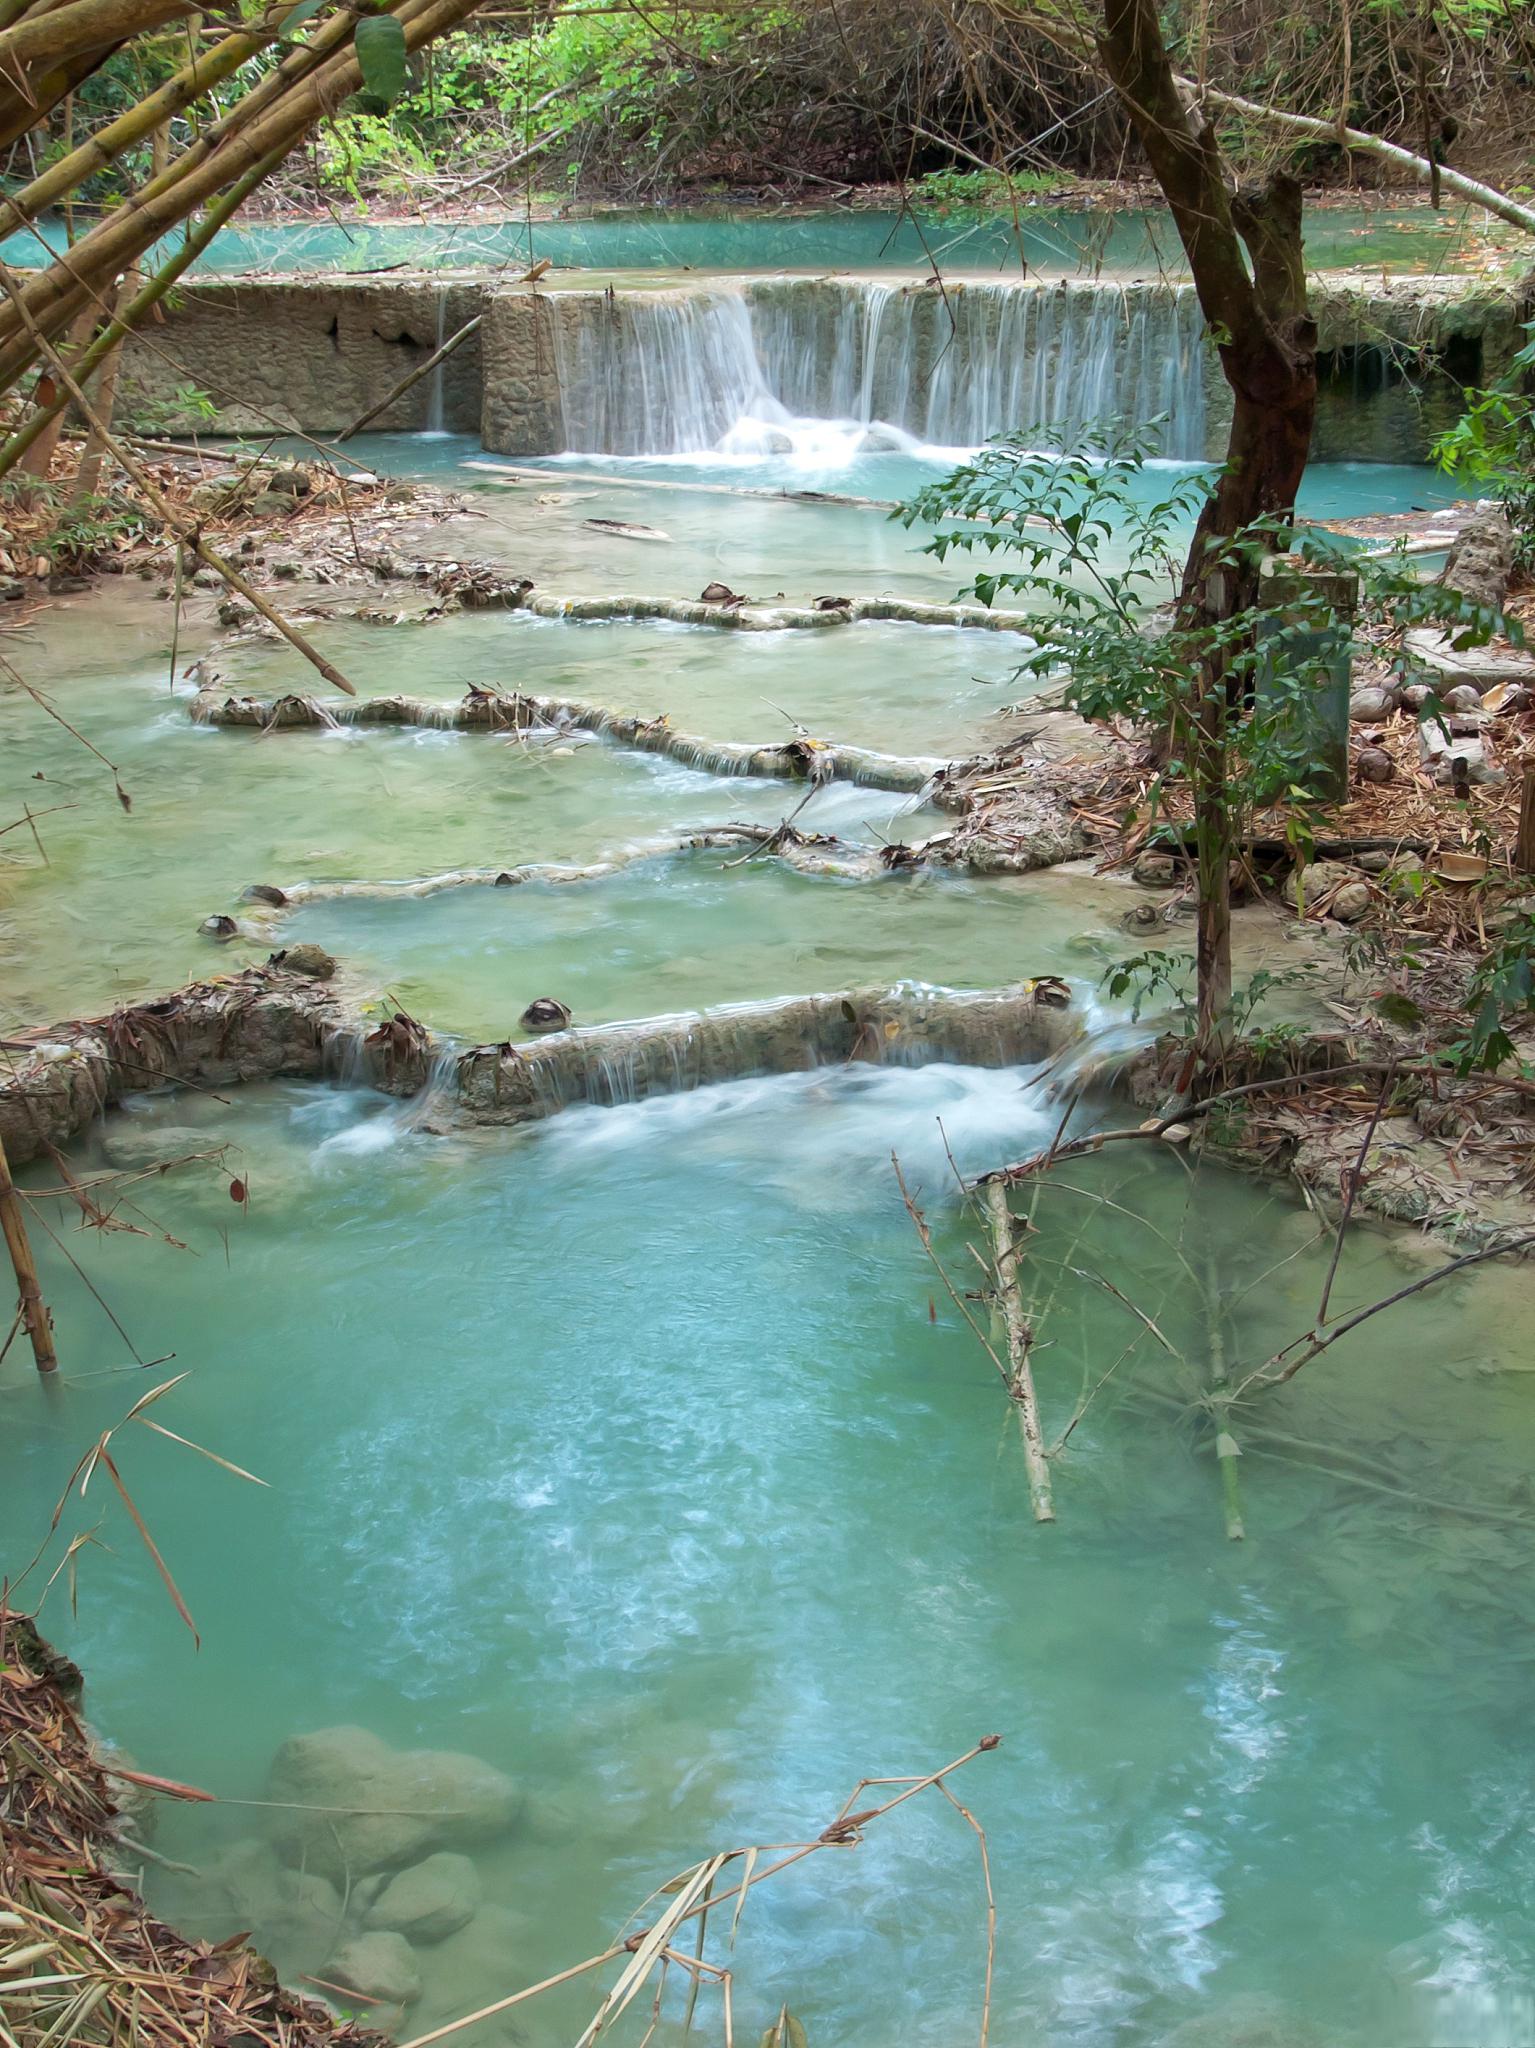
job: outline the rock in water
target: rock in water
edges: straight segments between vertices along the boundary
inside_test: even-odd
[[[366,1915],[369,1929],[399,1933],[415,1943],[441,1941],[469,1922],[480,1904],[481,1888],[478,1872],[467,1856],[440,1851],[391,1879]]]
[[[225,1911],[238,1926],[251,1928],[258,1945],[286,1976],[317,1971],[334,1944],[344,1919],[341,1897],[335,1886],[318,1874],[284,1867],[269,1842],[250,1840],[234,1843],[207,1872],[208,1900],[221,1900]]]
[[[332,1981],[382,2004],[404,2006],[412,2003],[421,1993],[421,1978],[416,1959],[408,1942],[396,1932],[365,1933],[341,1945],[325,1967],[324,1974]]]
[[[1330,2048],[1337,2036],[1325,2036],[1309,2022],[1264,1995],[1239,1995],[1175,2027],[1172,2032],[1160,2037],[1156,2048]]]
[[[315,979],[328,979],[334,976],[337,964],[335,958],[321,947],[311,943],[301,943],[270,954],[268,964],[286,972],[303,975]]]
[[[542,1033],[564,1031],[571,1023],[571,1010],[557,999],[541,997],[530,1003],[519,1019],[520,1026],[530,1031]]]
[[[293,1737],[276,1752],[269,1779],[269,1797],[294,1809],[277,1817],[278,1840],[289,1860],[332,1877],[357,1876],[401,1866],[446,1843],[493,1837],[505,1831],[517,1814],[521,1797],[505,1775],[477,1758],[453,1752],[396,1752],[365,1727],[340,1726]]]
[[[150,1168],[173,1170],[179,1166],[208,1168],[214,1163],[203,1157],[192,1159],[188,1155],[204,1155],[221,1149],[227,1142],[216,1133],[197,1128],[110,1118],[103,1128],[102,1148],[109,1163],[116,1168],[135,1171]]]

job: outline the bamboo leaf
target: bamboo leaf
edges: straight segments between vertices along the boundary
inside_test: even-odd
[[[398,19],[389,15],[369,16],[359,22],[354,35],[354,47],[367,94],[388,108],[404,93],[407,82],[407,51],[404,30]]]
[[[200,1648],[200,1634],[168,1568],[120,1475],[110,1454],[102,1444],[99,1460],[106,1468],[143,1542],[149,1553],[177,1611],[193,1635],[195,1644]]]

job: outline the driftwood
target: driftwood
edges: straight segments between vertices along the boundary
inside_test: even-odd
[[[190,708],[195,723],[265,731],[367,724],[548,734],[572,729],[591,733],[610,743],[668,756],[703,771],[727,777],[752,776],[820,782],[842,780],[904,794],[920,794],[948,763],[934,757],[900,757],[872,749],[806,738],[777,743],[717,741],[676,730],[664,716],[646,718],[566,699],[474,688],[455,704],[399,695],[323,704],[311,697],[292,695],[271,699],[225,694],[217,686],[201,690]]]
[[[1010,1368],[1009,1389],[1018,1411],[1033,1515],[1037,1522],[1053,1522],[1056,1517],[1030,1358],[1032,1332],[1023,1307],[1017,1269],[1020,1252],[1018,1220],[1012,1215],[1005,1181],[990,1178],[983,1186],[992,1245],[996,1292],[1006,1334]]]
[[[699,851],[745,851],[744,858],[774,859],[804,874],[856,880],[878,880],[893,871],[879,850],[823,834],[801,832],[789,824],[775,826],[733,823],[645,842],[610,858],[588,863],[523,863],[506,866],[466,867],[403,880],[304,881],[280,886],[257,884],[244,896],[250,920],[263,937],[271,934],[285,913],[314,902],[357,900],[421,900],[459,888],[543,885],[563,887],[603,880],[645,863]]]

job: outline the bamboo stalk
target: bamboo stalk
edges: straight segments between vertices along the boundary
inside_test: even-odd
[[[48,1374],[57,1370],[57,1358],[49,1313],[42,1294],[19,1197],[13,1182],[4,1146],[0,1139],[0,1225],[17,1279],[20,1310],[39,1373]]]
[[[348,696],[355,696],[354,685],[254,587],[204,541],[197,527],[186,524],[113,433],[56,351],[33,327],[32,331],[57,377],[67,386],[95,436],[157,513],[168,530],[260,613],[328,681]],[[19,303],[10,271],[0,264],[0,284],[15,305]],[[22,316],[31,327],[29,316]]]
[[[155,92],[69,152],[15,194],[0,203],[12,224],[32,221],[129,148],[229,76],[272,41],[272,34],[243,33],[231,36],[191,62]]]
[[[383,399],[362,415],[336,437],[338,445],[355,436],[455,352],[457,348],[481,327],[484,314],[476,314],[451,336],[424,362],[407,373]]]
[[[238,183],[206,210],[202,220],[171,257],[87,347],[74,368],[79,382],[84,385],[118,342],[156,304],[203,251],[251,193],[288,154],[286,145],[260,160]],[[70,401],[69,391],[60,388],[50,405],[37,408],[15,435],[0,448],[0,477],[9,472],[25,455],[50,424],[59,422]],[[89,309],[80,318],[84,326],[93,316]]]
[[[1216,1431],[1215,1450],[1221,1483],[1225,1533],[1229,1541],[1245,1540],[1245,1526],[1242,1513],[1238,1461],[1242,1452],[1229,1428],[1230,1393],[1229,1388],[1229,1362],[1225,1338],[1225,1325],[1218,1277],[1212,1268],[1207,1274],[1204,1288],[1209,1352],[1209,1404]]]
[[[299,78],[281,79],[279,102],[255,120],[251,112],[282,73],[282,66],[162,174],[125,200],[62,258],[28,280],[8,315],[0,317],[0,390],[9,386],[39,351],[33,328],[52,336],[96,290],[136,261],[155,240],[279,145],[286,149],[361,83],[361,68],[349,44]],[[404,30],[409,54],[472,13],[476,0],[406,0],[394,13]],[[305,62],[311,64],[324,35],[305,50]],[[349,34],[353,16],[340,17]]]
[[[1033,1514],[1037,1523],[1053,1522],[1056,1518],[1030,1359],[1032,1336],[1023,1308],[1016,1271],[1021,1249],[1004,1182],[993,1177],[984,1183],[998,1295],[1001,1303],[1011,1368],[1010,1391],[1018,1409]]]
[[[1522,873],[1535,873],[1535,767],[1527,766],[1523,773],[1520,809],[1514,855],[1514,867]]]

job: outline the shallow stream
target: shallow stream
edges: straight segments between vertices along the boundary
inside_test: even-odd
[[[137,1101],[77,1148],[79,1170],[217,1148],[222,1157],[124,1187],[117,1215],[149,1235],[76,1230],[60,1206],[42,1252],[66,1373],[43,1389],[17,1346],[0,1368],[0,1559],[23,1564],[82,1450],[153,1383],[189,1373],[152,1413],[269,1482],[259,1489],[134,1425],[119,1441],[122,1470],[202,1633],[197,1650],[100,1477],[63,1526],[98,1531],[43,1609],[47,1627],[86,1663],[94,1719],[147,1769],[201,1784],[231,1804],[161,1810],[150,1848],[200,1874],[145,1871],[155,1904],[210,1937],[253,1926],[291,1976],[323,1975],[335,1928],[269,1904],[267,1765],[293,1733],[355,1722],[395,1746],[469,1751],[510,1775],[525,1803],[512,1832],[470,1847],[486,1903],[461,1931],[422,1946],[407,2038],[599,1950],[659,1881],[713,1848],[814,1837],[861,1777],[932,1769],[995,1729],[1005,1741],[954,1781],[987,1832],[1000,1922],[991,2039],[1017,2047],[1522,2048],[1535,2041],[1529,1714],[1535,1454],[1521,1274],[1485,1270],[1366,1325],[1243,1422],[1247,1542],[1225,1542],[1208,1435],[1193,1407],[1217,1346],[1240,1372],[1307,1327],[1328,1262],[1316,1221],[1287,1194],[1125,1149],[1061,1175],[1029,1247],[1050,1436],[1093,1394],[1056,1472],[1058,1526],[1032,1524],[1017,1432],[992,1368],[922,1255],[890,1167],[897,1152],[959,1290],[978,1284],[952,1179],[1046,1142],[1062,1110],[1020,1070],[849,1067],[562,1114],[523,1135],[430,1136],[383,1098],[307,1085]],[[48,857],[9,834],[0,943],[7,1027],[100,1009],[265,954],[259,933],[217,950],[196,929],[253,881],[406,880],[462,866],[594,860],[703,824],[784,817],[801,789],[705,775],[596,742],[555,749],[442,730],[259,734],[194,728],[168,653],[170,606],[142,587],[59,603],[12,659],[119,767],[135,808],[119,813],[103,770],[14,690],[1,697],[10,812],[32,803]],[[561,996],[582,1022],[912,976],[975,985],[1059,972],[1085,997],[1125,948],[1126,886],[1092,878],[819,880],[694,852],[583,883],[315,901],[284,924],[443,1031],[501,1038],[533,995]],[[491,613],[430,624],[320,628],[361,688],[444,698],[486,681],[651,710],[718,738],[782,738],[793,726],[895,750],[965,752],[1015,694],[1005,635],[875,625],[760,636],[702,628],[577,626]],[[985,1915],[975,1837],[930,1793],[753,1894],[735,1952],[737,2029],[755,2039],[786,1999],[817,2048],[945,2047],[979,2037]],[[480,516],[432,544],[517,565],[552,590],[745,588],[952,596],[955,578],[867,509],[572,482],[570,462],[526,484],[446,440],[363,444],[362,459],[462,482]],[[834,786],[799,821],[869,842],[935,823],[892,796]],[[1340,1304],[1404,1286],[1434,1253],[1361,1230],[1343,1262]],[[1380,469],[1314,474],[1317,511],[1429,503],[1435,478]],[[592,1982],[467,2032],[467,2042],[571,2040],[596,2006]],[[219,659],[242,689],[310,688],[285,654],[255,643]],[[592,535],[588,516],[638,517],[670,533],[667,547]],[[608,466],[614,478],[722,481],[707,463]],[[882,496],[857,466],[827,481]]]

